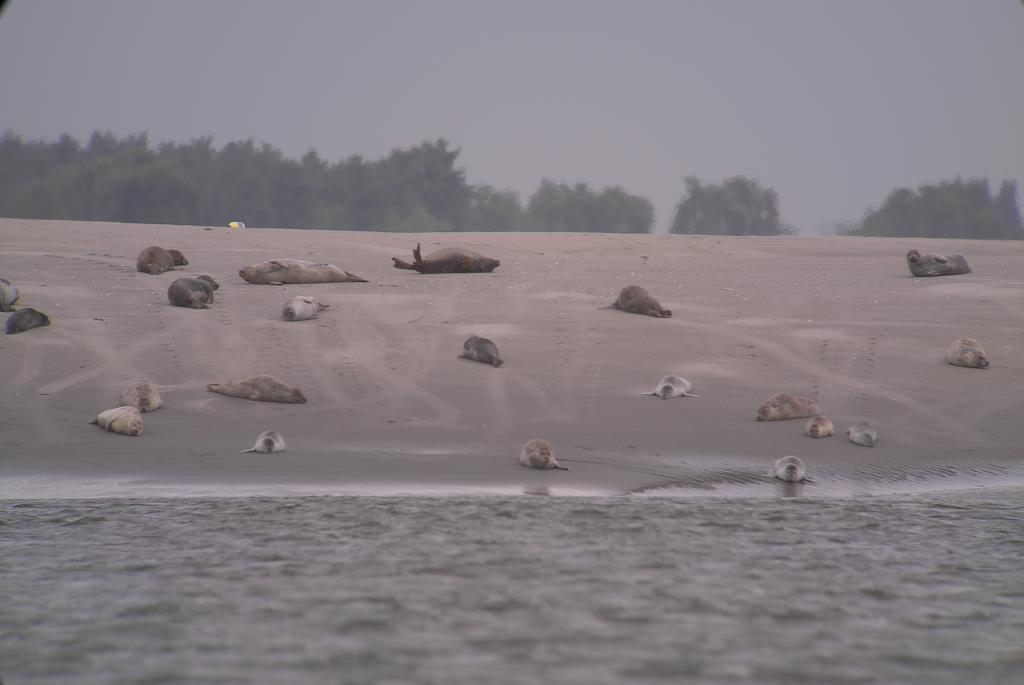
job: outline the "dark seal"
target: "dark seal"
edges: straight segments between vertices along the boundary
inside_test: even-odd
[[[414,262],[410,263],[397,258],[392,258],[395,268],[413,270],[423,274],[444,273],[476,273],[491,272],[501,264],[499,260],[487,257],[473,251],[460,248],[444,248],[428,254],[425,258],[421,256],[421,247],[418,243],[413,252]]]
[[[136,265],[139,272],[156,275],[168,271],[173,270],[175,266],[183,266],[189,263],[182,253],[177,250],[169,250],[156,246],[152,246],[144,249],[138,256]]]
[[[209,304],[214,301],[214,291],[220,287],[209,275],[202,275],[196,278],[180,278],[171,283],[167,292],[167,296],[170,303],[175,306],[202,309],[209,308]]]
[[[656,299],[650,293],[640,286],[632,285],[624,287],[611,307],[626,312],[661,318],[668,318],[672,316],[672,311],[662,308]]]
[[[908,267],[914,277],[923,277],[964,274],[972,272],[965,258],[960,255],[953,255],[949,257],[934,253],[923,253],[913,249],[908,251],[906,256]]]
[[[464,342],[463,352],[458,357],[499,367],[504,363],[500,356],[497,346],[489,339],[473,335]]]
[[[6,320],[5,329],[5,334],[15,334],[29,330],[36,327],[49,326],[51,323],[47,315],[32,308],[22,308],[11,314]]]

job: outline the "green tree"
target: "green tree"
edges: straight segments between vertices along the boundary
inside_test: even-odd
[[[721,185],[703,184],[695,176],[685,178],[686,194],[677,206],[671,229],[671,233],[684,234],[737,235],[774,235],[791,233],[792,229],[781,222],[777,194],[774,190],[761,186],[757,181],[741,176],[726,179]]]
[[[619,187],[606,188],[599,193],[592,191],[586,184],[580,183],[572,186],[543,179],[539,188],[530,198],[525,214],[524,227],[528,230],[547,231],[638,233],[650,232],[654,217],[653,204],[645,198],[631,195]]]

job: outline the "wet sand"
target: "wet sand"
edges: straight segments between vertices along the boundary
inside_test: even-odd
[[[510,233],[417,234],[214,228],[0,219],[0,274],[21,289],[21,302],[51,315],[53,326],[0,338],[0,498],[74,495],[437,492],[619,493],[693,479],[694,472],[757,472],[779,456],[793,453],[806,461],[809,472],[937,465],[1020,465],[1024,403],[1024,242],[816,237],[737,237]],[[239,267],[277,257],[328,261],[370,282],[274,286],[248,284],[237,275]],[[145,432],[136,438],[107,433],[88,423],[101,410],[116,406],[122,388],[143,379],[157,384],[166,407],[145,416]],[[418,240],[426,253],[443,246],[464,246],[502,261],[492,274],[422,275],[393,268],[390,257],[409,259]],[[758,423],[753,417],[760,402],[779,391],[817,398],[838,434],[818,441],[802,435],[804,420]],[[269,373],[304,390],[306,405],[257,403],[209,393],[205,384]],[[974,272],[966,275],[915,280],[903,258],[909,248],[966,256]],[[165,294],[174,278],[208,273],[222,285],[209,311],[172,307]],[[643,285],[674,315],[656,320],[607,308],[623,285]],[[570,472],[527,470],[516,463],[521,445],[534,436],[548,439]],[[986,371],[946,365],[945,349],[957,335],[979,338],[993,363]],[[180,249],[191,264],[155,277],[135,271],[137,253],[149,245]],[[471,333],[494,339],[506,362],[500,369],[456,358]],[[315,320],[288,323],[281,318],[282,303],[297,294],[310,294],[331,305]],[[659,399],[642,395],[668,372],[688,377],[698,398]],[[289,450],[277,455],[241,454],[265,428],[283,433]],[[876,448],[853,446],[842,434],[848,425],[866,417],[880,432]]]

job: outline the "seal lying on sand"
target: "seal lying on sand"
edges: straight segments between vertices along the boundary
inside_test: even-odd
[[[700,397],[689,392],[693,385],[687,379],[674,375],[668,375],[661,378],[658,382],[654,391],[646,394],[648,395],[659,396],[663,399],[668,399],[676,397]]]
[[[150,382],[140,382],[125,389],[121,395],[121,404],[125,406],[129,406],[137,408],[141,414],[157,410],[163,406],[163,402],[156,388]]]
[[[656,299],[640,286],[632,285],[623,288],[617,299],[610,307],[631,313],[645,315],[660,318],[667,318],[672,316],[672,312],[662,308]]]
[[[289,403],[305,403],[306,399],[299,389],[289,386],[273,376],[265,375],[259,375],[235,381],[230,381],[220,384],[207,384],[207,390],[233,397],[257,401]]]
[[[965,337],[960,337],[953,342],[947,351],[946,360],[950,365],[972,368],[988,368],[990,364],[980,343],[976,339]]]
[[[458,357],[499,367],[503,364],[503,360],[500,358],[498,349],[494,343],[489,339],[473,335],[464,342],[463,352]]]
[[[332,264],[311,262],[302,260],[279,258],[244,267],[238,271],[240,277],[252,284],[266,284],[275,285],[343,282],[368,282],[367,280],[352,274]]]
[[[133,436],[139,436],[143,430],[143,419],[137,408],[129,406],[120,406],[115,408],[102,411],[89,423],[99,425],[107,431]]]
[[[202,309],[209,309],[208,305],[214,301],[214,291],[220,287],[209,275],[202,275],[196,278],[179,278],[172,282],[167,291],[167,296],[170,303],[175,306]]]
[[[189,263],[182,253],[177,250],[169,250],[156,246],[152,246],[144,249],[138,256],[136,265],[139,272],[155,275],[172,270],[176,266],[188,265]]]
[[[756,421],[771,421],[810,417],[821,413],[821,409],[815,401],[785,393],[778,393],[767,400],[757,409]]]
[[[283,436],[277,432],[272,430],[268,430],[263,432],[258,436],[254,445],[252,448],[240,451],[240,453],[246,453],[255,452],[267,454],[273,453],[284,452],[286,448]]]
[[[14,311],[13,306],[17,301],[20,295],[19,290],[6,279],[0,277],[0,312],[9,312]]]
[[[860,421],[847,429],[846,434],[851,442],[858,445],[870,447],[874,447],[877,440],[877,432],[870,422],[866,421]]]
[[[948,257],[934,253],[923,253],[913,249],[908,251],[906,256],[908,267],[913,276],[922,277],[963,274],[972,272],[966,260],[962,255],[955,255]]]
[[[546,441],[542,439],[532,439],[525,444],[521,451],[519,459],[519,463],[523,466],[540,469],[548,469],[571,470],[567,467],[564,467],[558,464],[555,458],[553,450],[550,444]]]
[[[321,302],[315,298],[310,296],[296,296],[289,299],[283,307],[282,315],[285,320],[292,321],[306,320],[317,318],[320,311],[327,309],[329,305]]]
[[[5,325],[5,334],[16,334],[36,327],[47,326],[51,324],[50,319],[43,313],[31,308],[22,308],[11,314],[7,319]]]
[[[806,469],[804,463],[798,457],[792,456],[785,456],[775,461],[769,471],[769,475],[783,481],[792,483],[804,481],[806,477]]]
[[[809,419],[805,426],[805,432],[809,437],[816,438],[820,438],[833,435],[834,427],[831,421],[826,416],[816,415]]]
[[[395,268],[413,270],[423,274],[444,273],[474,273],[491,272],[500,265],[500,260],[487,257],[467,249],[457,248],[444,248],[431,253],[424,258],[421,257],[421,247],[419,242],[413,252],[414,263],[410,263],[397,258],[392,258]]]

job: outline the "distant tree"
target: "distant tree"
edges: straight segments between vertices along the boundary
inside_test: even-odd
[[[774,190],[761,186],[757,181],[741,176],[726,179],[721,185],[703,184],[695,176],[685,178],[686,194],[677,206],[671,229],[671,233],[723,235],[774,235],[794,233],[793,229],[781,222],[777,194]]]
[[[520,202],[519,195],[513,191],[499,191],[488,185],[474,186],[467,214],[465,228],[469,231],[510,231],[519,230],[522,224],[524,211]]]
[[[645,198],[631,195],[619,187],[609,187],[598,193],[582,183],[572,186],[543,179],[540,186],[528,202],[524,224],[528,230],[547,231],[601,232],[624,233],[649,233],[653,224],[654,216],[653,204]]]
[[[996,239],[1024,239],[1024,229],[1016,199],[1017,189],[1014,181],[1003,181],[998,195],[993,198],[987,179],[957,179],[930,185],[922,185],[915,191],[908,188],[898,188],[891,193],[877,210],[868,210],[859,227],[849,232],[853,235]]]

